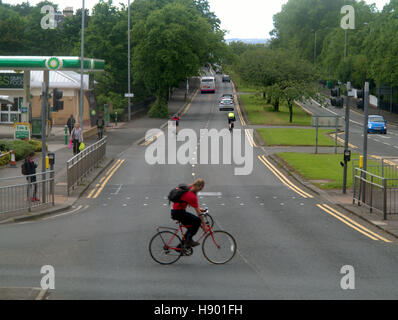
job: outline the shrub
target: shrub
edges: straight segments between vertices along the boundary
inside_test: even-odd
[[[169,112],[167,103],[165,99],[160,99],[158,98],[152,106],[148,112],[148,116],[152,118],[169,118],[170,115]]]
[[[10,154],[4,155],[2,155],[4,154],[0,155],[0,166],[2,166],[7,165],[10,161]]]
[[[40,152],[41,150],[42,145],[41,141],[37,140],[31,140],[27,142],[23,140],[0,140],[0,150],[3,152],[7,152],[13,150],[14,150],[15,154],[16,161],[22,160],[23,159],[27,157],[29,153],[34,152]],[[6,158],[1,160],[0,165],[9,164],[9,159],[7,162]]]

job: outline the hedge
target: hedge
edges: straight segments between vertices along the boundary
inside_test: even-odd
[[[16,159],[16,162],[25,158],[32,152],[40,152],[42,145],[41,141],[37,140],[31,140],[27,142],[23,140],[7,140],[3,139],[5,140],[0,140],[0,149],[2,153],[5,153],[14,150]],[[0,166],[8,164],[10,160],[8,156],[0,158]]]

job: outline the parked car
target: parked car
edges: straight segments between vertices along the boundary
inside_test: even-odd
[[[230,76],[229,75],[225,75],[225,73],[222,77],[222,82],[230,82]]]
[[[368,120],[368,133],[381,133],[386,134],[387,132],[387,127],[386,125],[387,123],[383,116],[375,115],[369,115]]]
[[[226,111],[224,110],[230,111],[234,111],[234,103],[233,99],[223,98],[219,103],[219,110],[222,111]]]

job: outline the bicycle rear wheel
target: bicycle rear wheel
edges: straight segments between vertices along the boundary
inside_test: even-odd
[[[203,254],[208,261],[214,264],[224,264],[228,262],[235,256],[237,249],[236,242],[232,235],[227,232],[218,230],[208,234],[203,241],[202,246],[202,250]]]
[[[181,246],[182,248],[182,242],[179,236],[172,232],[168,231],[161,231],[154,235],[151,240],[149,244],[149,251],[152,258],[157,262],[164,265],[171,264],[177,261],[181,257],[182,253]]]

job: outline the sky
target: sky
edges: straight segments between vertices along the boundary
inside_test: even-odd
[[[260,39],[269,38],[269,33],[273,28],[273,15],[279,12],[284,4],[289,0],[209,0],[211,8],[221,20],[221,25],[222,29],[227,30],[226,39],[233,38],[241,38],[245,39],[252,38],[256,38]],[[82,4],[82,0],[68,0],[67,2],[63,0],[52,0],[52,2],[57,3],[59,8],[62,10],[66,7],[81,8]],[[366,3],[375,3],[378,9],[382,9],[385,4],[390,0],[365,0]],[[85,0],[85,7],[91,9],[99,0]],[[3,3],[14,4],[19,4],[27,0],[3,0]],[[30,5],[35,5],[42,0],[29,0]],[[115,4],[122,2],[127,4],[127,0],[114,0]]]

